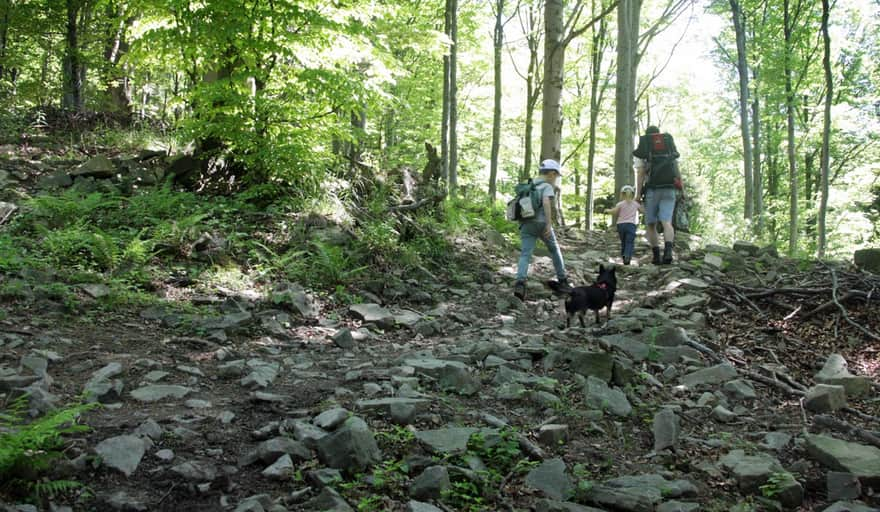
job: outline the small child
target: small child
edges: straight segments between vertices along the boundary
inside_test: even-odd
[[[643,205],[634,200],[635,192],[634,188],[628,184],[622,187],[620,192],[621,200],[614,208],[606,210],[606,213],[617,215],[617,229],[621,243],[621,254],[624,265],[629,265],[631,260],[634,249],[634,244],[636,233],[636,227],[638,223],[638,212],[644,213],[644,209]]]

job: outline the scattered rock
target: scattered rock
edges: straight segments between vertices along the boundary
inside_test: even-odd
[[[290,478],[293,474],[294,470],[294,465],[290,455],[286,454],[280,457],[271,465],[263,470],[261,474],[269,478],[281,480]]]
[[[734,450],[721,458],[719,462],[723,467],[731,472],[736,479],[740,489],[745,492],[755,494],[761,494],[761,486],[768,484],[774,487],[773,499],[779,501],[785,506],[791,508],[799,506],[803,500],[803,488],[794,478],[791,474],[785,471],[777,459],[766,454],[748,455],[742,450]]]
[[[856,499],[861,495],[861,486],[857,476],[846,472],[829,471],[826,476],[827,495],[829,500],[834,501]]]
[[[620,390],[610,388],[606,382],[590,375],[587,379],[585,387],[585,403],[590,407],[598,410],[607,411],[617,416],[626,417],[632,412],[632,408],[625,394]]]
[[[848,369],[846,360],[839,354],[831,354],[826,361],[823,367],[815,377],[816,381],[820,383],[843,386],[846,390],[846,396],[852,398],[860,397],[869,393],[872,385],[870,378],[863,376],[857,376],[850,373]]]
[[[804,405],[806,409],[818,413],[824,413],[836,411],[846,406],[846,391],[844,387],[839,385],[817,384],[808,390],[804,400]]]
[[[757,395],[754,388],[750,382],[742,379],[735,379],[725,383],[722,389],[727,396],[736,401],[753,400],[757,398]]]
[[[273,303],[285,306],[305,319],[310,320],[314,320],[319,317],[320,307],[314,296],[310,294],[301,286],[295,283],[281,283],[275,287],[269,298]]]
[[[130,392],[131,397],[142,402],[155,402],[169,397],[178,399],[183,398],[193,390],[187,387],[176,385],[149,385],[134,390]]]
[[[280,364],[267,362],[257,359],[252,359],[245,364],[253,370],[248,375],[241,380],[241,385],[252,389],[265,388],[277,378],[280,368]]]
[[[323,412],[316,416],[312,421],[319,428],[326,430],[333,430],[347,420],[352,415],[349,411],[343,408],[334,408]]]
[[[303,461],[312,458],[310,450],[301,443],[290,438],[282,436],[279,436],[262,442],[253,450],[249,452],[239,460],[239,466],[246,466],[261,461],[266,464],[276,461],[281,457],[285,455],[291,456],[298,461]]]
[[[606,512],[605,511],[591,507],[585,506],[570,502],[564,502],[556,500],[542,499],[537,502],[535,506],[535,511],[538,512]]]
[[[420,431],[415,434],[416,438],[420,441],[432,452],[439,455],[450,454],[452,455],[464,453],[467,449],[467,445],[470,438],[473,434],[480,430],[476,428],[466,427],[452,427],[434,430]]]
[[[137,468],[145,452],[144,442],[141,438],[131,435],[123,435],[104,440],[95,447],[96,454],[101,457],[102,464],[119,471],[129,477]]]
[[[572,351],[570,357],[570,367],[573,372],[588,377],[592,376],[606,382],[610,382],[612,378],[613,364],[612,354],[606,352]],[[614,343],[624,345],[631,342],[630,341],[619,340]],[[647,347],[645,347],[645,355],[647,355]]]
[[[439,499],[444,491],[449,488],[451,484],[448,471],[446,467],[437,465],[428,467],[417,477],[413,481],[409,489],[409,495],[414,498],[421,499]]]
[[[394,323],[394,316],[390,311],[379,305],[374,303],[353,304],[349,308],[350,313],[356,318],[366,323],[374,323],[384,328],[393,327]]]
[[[545,424],[540,427],[538,435],[538,440],[543,444],[547,446],[557,446],[565,443],[568,439],[568,425],[560,424]]]
[[[683,376],[681,379],[681,383],[692,389],[696,388],[702,385],[708,385],[721,384],[737,377],[738,373],[734,367],[726,363],[722,363],[708,368],[701,369]]]
[[[531,470],[526,476],[525,481],[526,486],[536,489],[542,492],[551,499],[562,500],[566,499],[572,494],[574,487],[570,478],[566,473],[566,466],[562,459],[557,458],[544,461],[541,465]]]
[[[331,340],[339,347],[345,349],[352,349],[355,345],[355,341],[350,330],[347,328],[342,328],[332,335]]]
[[[654,415],[652,426],[652,430],[654,439],[654,451],[658,452],[667,448],[671,448],[676,446],[680,432],[680,420],[673,410],[667,408],[663,408]]]
[[[407,504],[406,508],[406,512],[443,512],[442,509],[436,507],[430,504],[414,500],[410,500]]]
[[[737,417],[736,413],[733,412],[723,406],[719,404],[712,411],[712,417],[717,421],[723,423],[729,423],[735,421]]]
[[[350,417],[338,430],[318,440],[316,446],[320,460],[329,467],[347,471],[363,470],[381,461],[381,453],[377,445],[373,434],[365,422],[357,417]]]
[[[170,468],[171,472],[179,476],[187,481],[196,483],[201,482],[211,482],[217,477],[217,468],[211,462],[197,461],[188,461]]]
[[[316,512],[355,512],[348,504],[335,490],[330,487],[324,487],[320,493],[314,498],[304,504],[306,510]]]
[[[116,167],[110,159],[102,155],[98,155],[83,163],[71,172],[70,176],[75,178],[80,177],[90,177],[98,179],[103,179],[112,178],[116,172]]]
[[[824,465],[832,469],[851,473],[858,477],[863,484],[874,486],[880,486],[880,448],[841,440],[830,436],[806,434],[805,438],[806,442],[805,446],[809,455]]]

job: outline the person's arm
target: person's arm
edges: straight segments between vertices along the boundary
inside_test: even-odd
[[[641,197],[642,191],[646,177],[646,166],[642,165],[644,166],[639,167],[635,186],[635,195],[634,199],[638,202]]]
[[[637,201],[636,202],[638,211],[643,214],[644,214],[645,210],[645,208],[643,204]]]
[[[619,202],[615,207],[608,209],[604,210],[606,214],[617,215],[619,212],[621,204]]]
[[[542,201],[543,208],[545,212],[546,220],[546,225],[544,231],[544,237],[549,238],[554,222],[553,211],[554,195],[544,195]]]

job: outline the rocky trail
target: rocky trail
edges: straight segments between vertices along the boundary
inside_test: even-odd
[[[103,405],[83,415],[91,431],[72,435],[51,476],[81,481],[92,494],[58,496],[50,510],[414,511],[505,510],[550,512],[815,510],[861,512],[880,509],[880,341],[875,293],[880,277],[848,266],[786,260],[767,249],[748,244],[700,247],[697,239],[680,236],[676,264],[652,267],[646,246],[639,244],[634,266],[617,266],[619,288],[610,321],[563,329],[562,304],[539,281],[551,274],[550,259],[537,251],[525,304],[511,296],[516,250],[496,231],[457,238],[462,254],[478,255],[469,271],[396,276],[350,292],[357,300],[348,308],[335,308],[296,284],[280,283],[271,290],[189,289],[185,280],[167,285],[163,307],[111,310],[97,306],[107,291],[103,285],[82,286],[83,306],[75,318],[51,296],[6,302],[0,326],[0,391],[6,403],[26,392],[34,414],[75,402],[83,394]],[[591,283],[600,264],[611,264],[618,247],[615,234],[568,232],[561,239],[573,283]],[[40,510],[30,505],[9,503],[5,510]]]

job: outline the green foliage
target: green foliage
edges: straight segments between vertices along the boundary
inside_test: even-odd
[[[5,482],[0,488],[1,492],[27,496],[36,501],[82,487],[79,482],[68,480],[55,480],[45,477],[50,471],[54,462],[63,456],[64,435],[87,431],[88,427],[77,422],[81,414],[96,407],[98,404],[76,404],[54,412],[30,422],[26,420],[28,399],[26,395],[17,399],[4,411],[0,414],[0,482]]]

